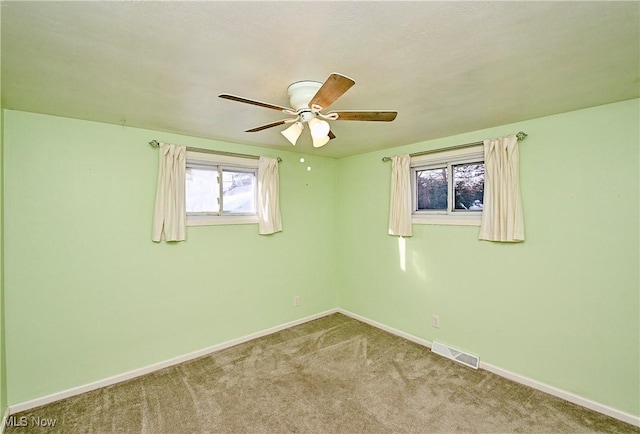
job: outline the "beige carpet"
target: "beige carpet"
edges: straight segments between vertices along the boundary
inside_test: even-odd
[[[503,433],[529,432],[534,433],[640,433],[640,429],[481,370],[476,371],[431,353],[428,349],[340,314],[335,314],[198,359],[119,384],[54,403],[13,416],[13,422],[27,422],[25,427],[7,427],[6,434],[41,432],[87,433],[386,433],[474,432]],[[36,420],[55,419],[56,427],[38,427]]]

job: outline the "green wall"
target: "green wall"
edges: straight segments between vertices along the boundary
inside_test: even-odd
[[[479,355],[482,361],[637,416],[640,412],[639,183],[640,112],[638,99],[514,124],[339,160],[340,286],[338,306],[421,338],[443,342]],[[526,241],[521,244],[501,244],[477,240],[478,227],[413,225],[414,236],[403,241],[387,235],[391,164],[381,162],[381,157],[432,149],[515,133],[522,130],[530,135],[520,146],[521,185],[525,215]],[[440,315],[440,329],[431,328],[431,314]]]
[[[0,97],[0,421],[4,415],[7,404],[6,360],[5,339],[4,292],[4,199],[4,172],[3,164],[4,142],[4,113]]]
[[[350,311],[424,339],[441,341],[480,355],[482,361],[634,415],[640,415],[639,183],[640,101],[634,100],[338,160],[307,156],[305,165],[298,163],[299,154],[282,150],[264,149],[137,129],[6,110],[4,135],[5,169],[5,283],[8,403],[15,404],[96,381],[339,306]],[[507,245],[477,241],[478,227],[414,225],[414,236],[401,241],[387,235],[390,165],[380,161],[382,156],[454,145],[521,131],[530,135],[521,145],[521,175],[527,242]],[[258,237],[256,225],[188,228],[186,243],[156,244],[150,241],[158,153],[145,144],[152,139],[222,150],[281,156],[281,186],[284,233]],[[441,329],[430,327],[432,312],[441,316]],[[303,305],[294,308],[291,299],[299,294]]]
[[[336,269],[336,160],[307,156],[303,166],[296,154],[111,125],[5,110],[5,169],[6,323],[9,404],[15,404],[116,375],[237,338],[335,307],[336,274],[326,271]],[[153,139],[197,147],[256,154],[281,156],[280,175],[284,232],[268,236],[259,236],[257,225],[188,227],[186,243],[156,244],[150,240],[157,171],[157,152],[146,143]],[[293,307],[293,296],[300,296],[301,306]]]
[[[4,169],[3,164],[4,142],[4,115],[1,86],[0,86],[0,422],[4,416],[7,405],[6,361],[5,342],[4,296]],[[0,82],[1,84],[1,71],[2,69],[0,64]],[[2,12],[0,7],[0,17]]]

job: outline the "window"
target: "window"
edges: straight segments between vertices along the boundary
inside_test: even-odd
[[[411,161],[411,170],[413,205],[413,223],[431,224],[480,225],[481,214],[483,207],[484,185],[484,160],[482,145],[458,150],[446,151],[415,157]]]
[[[187,152],[185,189],[187,222],[187,226],[208,225],[257,223],[257,169],[258,161],[254,159],[234,157],[194,152]]]

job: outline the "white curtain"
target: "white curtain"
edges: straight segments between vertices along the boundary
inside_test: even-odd
[[[258,212],[259,234],[265,235],[282,231],[282,226],[279,202],[279,170],[277,158],[265,157],[260,157],[258,165]]]
[[[185,185],[186,163],[186,147],[171,144],[159,143],[159,158],[158,175],[152,238],[153,242],[168,241],[185,241],[186,235]]]
[[[524,241],[524,226],[522,206],[519,183],[519,154],[518,141],[515,135],[493,139],[484,140],[485,172],[484,202],[479,239],[484,240],[506,242],[519,242]]]
[[[400,155],[392,158],[391,198],[390,205],[390,212],[388,234],[398,236],[412,236],[411,205],[410,155]]]

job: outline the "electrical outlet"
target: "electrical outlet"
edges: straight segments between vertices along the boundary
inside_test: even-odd
[[[300,305],[300,298],[299,296],[295,296],[293,302],[294,307],[296,307]]]
[[[440,328],[440,319],[439,315],[433,314],[432,317],[432,327],[436,328]]]

